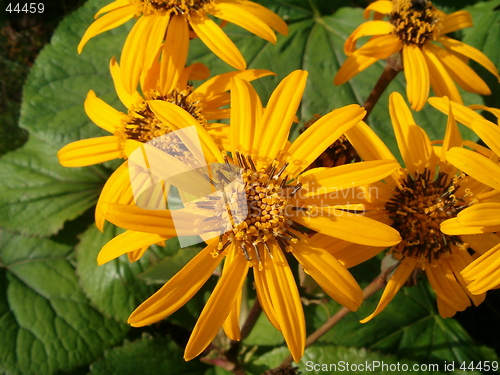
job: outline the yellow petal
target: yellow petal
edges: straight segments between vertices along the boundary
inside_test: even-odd
[[[199,355],[211,342],[223,324],[235,302],[237,296],[242,287],[248,271],[249,264],[242,254],[238,253],[234,260],[230,262],[229,267],[222,275],[206,304],[193,330],[185,349],[184,358],[187,361]],[[234,248],[229,251],[236,251]]]
[[[327,194],[331,192],[336,192],[345,189],[369,184],[383,179],[400,167],[398,161],[384,160],[372,161],[354,163],[338,166],[334,168],[327,168],[314,173],[311,173],[299,180],[307,190],[307,193],[301,194],[301,198],[305,198],[321,194]]]
[[[345,134],[348,139],[363,160],[396,160],[396,159],[385,144],[365,122],[361,121],[347,131]]]
[[[299,293],[294,278],[287,261],[280,248],[274,242],[271,247],[273,258],[270,259],[266,252],[264,252],[264,268],[266,273],[266,277],[272,302],[280,328],[294,360],[297,364],[303,355],[305,343],[305,322],[304,315]]]
[[[449,318],[453,317],[456,313],[457,311],[451,307],[444,301],[438,296],[436,296],[436,299],[438,307],[438,312],[442,318]]]
[[[142,257],[148,249],[150,247],[143,247],[127,253],[127,256],[131,264],[141,259]],[[162,241],[163,245],[161,246],[165,246],[164,243],[166,242]]]
[[[319,233],[317,233],[309,240],[318,248],[324,249],[334,256],[345,268],[351,268],[373,257],[385,249],[385,247],[377,247],[354,244],[350,242],[342,240]]]
[[[459,251],[454,254],[446,259],[446,260],[463,290],[466,292],[467,296],[471,299],[475,306],[477,306],[483,302],[486,296],[484,292],[480,295],[475,295],[470,292],[467,288],[467,283],[464,279],[460,273],[464,268],[472,262],[472,256],[468,252],[464,250],[465,251]]]
[[[127,231],[115,237],[111,240],[102,248],[97,257],[98,266],[104,264],[126,253],[134,251],[151,245],[167,239],[165,237],[154,234],[131,231]]]
[[[128,110],[137,102],[142,99],[141,95],[136,91],[131,94],[126,90],[123,84],[121,70],[119,65],[116,61],[114,57],[110,61],[110,70],[115,88],[117,94],[120,100],[125,106]]]
[[[272,324],[277,330],[281,331],[272,302],[267,279],[266,274],[263,270],[259,270],[258,267],[253,267],[254,278],[255,282],[256,293],[260,304],[264,312],[269,320]]]
[[[486,111],[492,113],[496,118],[497,116],[497,121],[500,117],[500,109],[489,107],[482,105],[471,105],[467,107],[469,108],[476,111],[480,110],[482,111]]]
[[[369,21],[362,24],[348,37],[344,45],[344,53],[349,56],[356,50],[356,41],[361,38],[365,36],[378,35],[383,35],[392,33],[395,29],[394,25],[390,24],[389,22],[376,20],[374,21]]]
[[[274,159],[283,148],[287,140],[292,123],[300,103],[305,88],[308,72],[297,70],[286,76],[272,93],[259,125],[259,134],[254,134],[254,143],[257,143],[259,160],[258,158],[257,162],[263,160],[269,162]]]
[[[203,127],[187,112],[173,103],[158,100],[154,100],[147,103],[155,114],[159,120],[169,125],[172,130],[177,130],[192,126],[196,126],[196,133],[200,139],[204,157],[209,163],[214,162],[223,163],[224,161],[220,151],[214,141]],[[186,146],[194,140],[182,139]],[[193,147],[189,149],[194,153],[197,153]]]
[[[383,15],[386,15],[392,12],[393,5],[392,1],[386,0],[378,0],[380,1],[375,1],[369,4],[365,9],[363,15],[365,19],[368,19],[372,10],[375,13],[379,13]]]
[[[136,9],[135,5],[130,5],[116,9],[93,22],[86,31],[83,36],[77,48],[79,54],[81,53],[84,47],[88,40],[97,35],[106,31],[117,27],[121,25],[131,19],[134,15]]]
[[[440,157],[442,162],[446,162],[446,153],[450,148],[455,147],[461,147],[463,143],[461,135],[453,115],[450,102],[449,104],[449,111],[447,126],[444,139],[443,140],[443,144],[441,149],[442,151]]]
[[[224,322],[222,328],[223,326],[224,331],[230,340],[237,341],[241,341],[241,333],[239,319],[240,321],[240,311],[242,300],[242,291],[240,290],[228,316]]]
[[[311,126],[304,131],[292,144],[289,149],[285,152],[281,159],[290,163],[286,171],[289,175],[294,176],[298,174],[306,168],[343,134],[353,126],[362,120],[367,112],[360,106],[353,104],[337,109],[322,117]]]
[[[477,73],[458,57],[450,52],[430,43],[425,46],[433,53],[434,53],[446,69],[454,81],[465,90],[471,92],[483,95],[489,95],[491,92],[486,83],[479,77]]]
[[[462,276],[467,280],[473,280],[468,286],[469,291],[474,294],[481,294],[489,290],[497,287],[500,282],[500,244],[494,247],[493,247],[486,253],[467,266],[462,272]]]
[[[457,218],[453,218],[445,221],[441,223],[440,227],[440,231],[448,235],[470,235],[487,233],[491,229],[494,231],[500,231],[500,226],[493,227],[489,228],[482,227],[464,226],[458,223]]]
[[[483,53],[479,50],[475,48],[460,41],[449,38],[442,36],[437,41],[441,43],[448,49],[452,51],[463,55],[469,58],[474,60],[480,64],[493,74],[500,82],[500,76],[498,71],[496,67],[492,61]]]
[[[122,74],[122,80],[125,90],[131,94],[136,90],[141,74],[143,70],[148,70],[156,57],[163,40],[170,19],[169,15],[155,15],[143,16],[139,19],[130,32],[127,37],[123,48],[120,61]]]
[[[385,59],[394,54],[402,50],[404,44],[399,38],[392,34],[387,34],[389,35],[384,35],[372,37],[371,39],[356,51],[356,54],[359,54],[372,57],[375,57],[379,59]]]
[[[126,115],[118,111],[97,97],[94,91],[90,90],[87,95],[86,99],[84,103],[84,108],[87,115],[94,123],[103,129],[113,134],[117,128],[121,126],[122,122]]]
[[[384,310],[387,306],[392,300],[414,270],[416,266],[416,260],[409,258],[402,261],[397,268],[395,272],[390,279],[385,288],[381,298],[375,310],[372,314],[360,321],[361,323],[365,323],[369,321],[374,317]]]
[[[96,207],[95,215],[96,225],[99,230],[103,232],[105,219],[101,211],[101,205],[105,202],[125,204],[133,204],[134,199],[131,187],[128,166],[128,161],[126,161],[115,170],[105,183],[98,200]]]
[[[248,82],[238,78],[234,78],[231,82],[232,87],[231,92],[232,103],[231,106],[231,125],[230,129],[231,149],[235,151],[237,150],[252,157],[256,154],[255,147],[253,140],[256,125],[262,114],[262,104],[258,95],[252,86]]]
[[[477,118],[481,118],[481,116],[473,110],[452,100],[451,105],[454,117],[457,121],[469,127],[473,119]],[[449,115],[449,108],[448,103],[449,101],[444,98],[432,97],[427,100],[433,107],[446,114]]]
[[[292,245],[292,253],[302,266],[307,274],[309,274],[328,295],[336,301],[352,311],[357,311],[363,300],[363,295],[361,289],[356,281],[346,268],[333,256],[328,252],[321,248],[315,246],[314,241],[310,241],[305,238]]]
[[[440,31],[441,34],[446,34],[465,28],[473,26],[471,14],[466,11],[457,11],[450,14],[447,14],[442,21],[442,28]]]
[[[500,192],[500,166],[489,159],[473,151],[462,148],[452,148],[447,152],[446,159],[454,166],[471,176],[478,181]]]
[[[213,12],[208,11],[218,18],[222,19],[235,24],[268,41],[274,44],[276,43],[276,36],[272,29],[258,16],[248,11],[238,3],[226,2],[218,2],[214,4]]]
[[[419,111],[424,107],[428,97],[430,84],[429,71],[423,55],[419,47],[415,45],[405,45],[402,53],[404,68],[404,72],[407,84],[407,96],[411,104],[412,109]]]
[[[107,13],[120,8],[125,7],[130,5],[130,1],[128,0],[117,0],[103,7],[94,15],[94,19],[96,19],[102,14]]]
[[[169,238],[179,235],[195,235],[202,230],[195,228],[197,226],[192,224],[197,220],[204,219],[201,216],[184,210],[177,210],[175,214],[175,223],[169,210],[147,210],[134,206],[119,204],[102,204],[102,210],[104,215],[107,220],[118,226],[135,231],[158,234],[164,237]]]
[[[168,26],[165,41],[162,47],[162,50],[160,73],[158,84],[163,93],[170,93],[176,86],[186,63],[189,45],[189,32],[188,23],[184,15],[178,14],[172,17]]]
[[[337,72],[334,78],[334,85],[340,85],[348,81],[352,78],[359,73],[363,71],[373,64],[379,60],[378,58],[356,54],[348,57]]]
[[[73,142],[60,149],[57,155],[60,163],[66,167],[81,167],[96,164],[124,157],[123,152],[120,146],[119,138],[114,136],[106,136],[104,137],[100,137],[87,139]]]
[[[429,72],[430,83],[434,91],[437,96],[448,96],[452,100],[458,103],[463,104],[461,96],[453,80],[439,60],[436,55],[435,55],[426,48],[425,47],[421,49],[423,54],[424,55]]]
[[[418,170],[423,170],[432,152],[430,141],[425,131],[416,125],[412,115],[403,98],[400,93],[394,92],[390,95],[389,104],[390,115],[399,149],[408,170],[412,173]]]
[[[196,293],[204,284],[212,274],[223,258],[222,255],[214,258],[211,254],[217,246],[217,241],[212,243],[200,252],[162,287],[154,294],[137,308],[130,316],[128,320],[129,324],[135,327],[140,327],[154,323],[170,315],[176,311],[192,298]]]
[[[265,7],[259,4],[252,1],[240,0],[234,0],[234,4],[238,4],[238,7],[254,15],[260,19],[266,24],[278,32],[283,35],[288,35],[288,27],[284,20],[276,14]]]
[[[204,95],[209,101],[214,95],[219,95],[223,92],[229,90],[231,86],[231,79],[235,77],[249,82],[259,78],[276,74],[268,70],[260,69],[250,69],[242,71],[235,71],[221,74],[213,77],[208,80],[198,87],[194,92]]]
[[[238,70],[244,70],[246,67],[246,62],[238,49],[217,24],[210,19],[208,17],[204,12],[199,11],[197,12],[191,12],[188,17],[190,24],[197,35],[207,46],[208,48],[224,61]]]
[[[301,210],[293,219],[296,222],[318,232],[347,241],[363,245],[374,246],[391,246],[400,242],[401,238],[398,232],[394,229],[370,218],[348,212],[333,209],[334,213],[328,216],[314,211],[310,208],[309,213],[303,214]]]
[[[478,203],[471,206],[461,212],[457,216],[457,220],[460,225],[469,226],[483,226],[487,227],[500,225],[500,203],[494,202],[488,203]]]
[[[493,152],[500,156],[500,127],[497,125],[481,118],[471,120],[470,128],[480,137]]]
[[[428,278],[429,282],[436,293],[444,302],[457,311],[462,311],[470,305],[470,301],[467,295],[456,279],[452,271],[446,262],[440,261],[436,267],[431,266],[427,267],[425,271]]]

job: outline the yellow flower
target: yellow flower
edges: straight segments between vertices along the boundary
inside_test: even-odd
[[[246,69],[246,64],[239,50],[217,24],[208,17],[211,15],[240,26],[272,43],[277,43],[273,29],[284,35],[288,33],[287,25],[280,17],[259,4],[245,0],[116,0],[99,10],[95,16],[96,20],[92,23],[83,36],[78,48],[79,54],[89,39],[101,33],[119,26],[134,17],[138,19],[125,41],[120,61],[123,68],[122,78],[126,92],[132,93],[136,88],[141,72],[150,69],[161,48],[164,56],[181,61],[184,66],[187,56],[190,37],[197,36],[220,58],[237,69],[242,70]]]
[[[319,206],[316,199],[318,195],[372,183],[392,173],[399,165],[393,160],[356,163],[332,168],[318,168],[302,173],[328,146],[363,118],[365,111],[356,104],[335,110],[318,120],[291,144],[287,139],[305,87],[307,72],[295,71],[285,78],[273,92],[265,110],[252,85],[236,77],[232,80],[231,97],[230,154],[220,151],[203,128],[196,127],[208,163],[219,163],[221,169],[215,175],[229,184],[231,171],[240,171],[242,182],[237,196],[222,194],[202,197],[184,208],[184,223],[174,222],[173,217],[177,211],[142,209],[132,205],[110,204],[106,210],[106,219],[129,230],[110,241],[100,252],[98,260],[101,264],[129,251],[176,236],[178,231],[202,235],[208,245],[158,291],[134,311],[128,320],[132,326],[142,326],[151,324],[170,315],[186,303],[201,287],[225,258],[222,275],[200,316],[185,350],[185,359],[189,360],[200,354],[213,339],[222,325],[229,339],[240,340],[239,313],[242,286],[250,267],[253,272],[258,299],[271,323],[282,332],[295,361],[302,357],[305,343],[305,323],[299,293],[286,257],[290,253],[332,298],[352,310],[357,310],[363,299],[360,288],[351,275],[331,252],[324,250],[321,242],[307,236],[305,227],[342,240],[369,246],[387,247],[396,244],[401,239],[395,230],[374,220],[343,210],[344,206],[336,206],[334,201]],[[176,118],[175,124],[181,129],[188,128],[195,120],[182,109],[165,102],[151,102],[151,108],[160,117]],[[203,224],[226,217],[227,226],[216,230]],[[227,206],[235,202],[248,211],[237,220],[238,210],[227,210]],[[212,239],[206,237],[213,230]],[[216,186],[216,182],[205,175]]]
[[[192,79],[202,79],[208,76],[207,68],[200,64],[195,64],[180,71],[171,66],[162,66],[160,62],[155,63],[144,77],[142,84],[142,96],[137,90],[131,95],[124,90],[119,66],[113,58],[109,64],[117,95],[129,112],[122,113],[98,98],[91,89],[88,94],[84,104],[86,113],[94,123],[113,135],[75,141],[63,147],[58,153],[59,162],[65,167],[78,167],[91,165],[119,158],[126,159],[137,146],[137,142],[144,143],[171,131],[171,125],[168,119],[159,120],[151,110],[148,103],[152,100],[160,100],[172,103],[186,110],[220,142],[228,142],[227,125],[208,122],[229,117],[229,109],[218,109],[229,104],[230,97],[228,91],[231,78],[237,76],[250,81],[274,73],[264,70],[251,70],[230,72],[213,77],[195,89],[188,81],[188,76]],[[102,200],[128,203],[134,201],[128,178],[128,163],[124,162],[111,176],[101,192],[96,211],[96,226],[102,230],[104,223],[99,207]]]
[[[484,240],[481,244],[485,253],[478,258],[462,271],[462,275],[469,283],[468,288],[474,294],[480,294],[500,286],[500,236],[494,233],[500,232],[500,167],[499,163],[500,153],[500,129],[498,125],[486,120],[471,109],[487,110],[498,117],[500,113],[499,109],[476,105],[467,108],[457,103],[452,103],[452,109],[459,121],[476,132],[490,149],[472,143],[468,146],[473,150],[458,148],[451,148],[447,154],[447,160],[456,167],[462,170],[473,178],[494,190],[483,196],[480,202],[460,212],[455,219],[443,223],[443,230],[452,235],[458,232],[466,232],[477,235],[488,236],[488,241]],[[441,98],[431,98],[429,102],[444,113],[448,112]]]
[[[367,20],[372,10],[375,14],[375,19],[364,23],[355,30],[345,42],[344,52],[349,56],[335,76],[334,82],[338,85],[344,83],[380,59],[392,58],[391,64],[396,64],[401,57],[407,84],[407,96],[414,110],[421,110],[427,101],[430,85],[437,96],[447,96],[454,101],[463,103],[455,82],[466,91],[487,95],[491,93],[487,85],[466,63],[469,57],[482,65],[500,80],[497,68],[482,52],[466,44],[450,38],[444,35],[473,25],[470,14],[465,11],[458,11],[448,15],[435,8],[430,1],[398,0],[380,0],[372,3],[365,10],[364,15]],[[365,36],[373,36],[361,47],[356,50],[356,41]],[[387,16],[389,21],[382,21],[383,16]]]
[[[448,118],[446,133],[443,142],[431,142],[423,129],[417,126],[407,105],[399,93],[391,93],[389,101],[390,115],[401,154],[406,166],[385,180],[386,184],[378,183],[378,200],[372,202],[373,216],[397,229],[402,237],[402,241],[390,250],[393,256],[401,261],[388,283],[375,312],[361,322],[368,321],[381,312],[389,303],[414,271],[425,271],[428,279],[437,296],[438,308],[441,316],[449,317],[471,305],[471,300],[476,306],[484,300],[484,294],[476,296],[467,291],[466,282],[459,273],[474,260],[469,251],[481,253],[485,250],[482,241],[487,241],[488,235],[471,235],[465,230],[450,234],[443,226],[451,222],[463,210],[481,200],[484,195],[491,192],[491,188],[450,165],[446,160],[447,151],[453,147],[463,150],[463,143],[452,113]],[[395,159],[385,145],[366,124],[360,123],[345,134],[364,160]]]

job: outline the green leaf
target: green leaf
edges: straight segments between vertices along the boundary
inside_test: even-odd
[[[348,314],[342,321],[322,337],[320,341],[340,345],[362,347],[372,351],[378,351],[388,354],[393,354],[400,358],[405,358],[429,363],[433,361],[470,361],[493,360],[488,352],[475,343],[455,319],[442,319],[436,310],[435,296],[431,294],[430,289],[426,281],[420,281],[416,286],[409,288],[403,288],[385,310],[372,320],[364,324],[358,322],[373,312],[380,298],[379,292],[366,301],[357,312]],[[318,316],[323,315],[322,322],[329,318],[324,315],[324,310],[319,309],[315,324],[318,325]]]
[[[130,263],[126,255],[100,266],[97,265],[97,255],[103,246],[114,237],[124,231],[112,225],[106,225],[103,234],[93,225],[81,236],[81,240],[77,247],[77,272],[82,290],[92,302],[102,313],[124,323],[132,311],[155,291],[155,288],[150,287],[137,277],[151,264],[158,261],[158,256],[150,249],[138,262]]]
[[[74,219],[94,205],[100,190],[108,174],[105,168],[98,166],[82,169],[63,168],[57,161],[56,150],[51,146],[38,140],[34,137],[30,137],[29,141],[21,148],[5,155],[0,160],[0,226],[7,229],[29,235],[45,236],[53,234],[60,230],[65,221]]]
[[[161,375],[165,374],[174,375],[198,375],[202,373],[207,369],[206,365],[196,359],[188,362],[184,361],[183,356],[183,350],[176,346],[173,342],[163,338],[153,338],[145,336],[140,340],[126,344],[122,346],[106,352],[103,358],[91,365],[91,375],[117,375],[156,374]]]
[[[0,240],[0,265],[0,329],[0,370],[14,374],[52,374],[58,371],[69,371],[96,359],[104,349],[116,344],[124,337],[125,326],[104,317],[91,306],[88,300],[80,290],[74,270],[67,258],[72,248],[46,239],[28,238],[3,231]]]

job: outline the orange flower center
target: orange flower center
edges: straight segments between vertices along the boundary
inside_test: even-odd
[[[123,121],[123,127],[117,130],[116,135],[121,136],[123,141],[130,139],[145,143],[170,132],[170,128],[158,119],[148,105],[148,100],[162,100],[176,105],[182,108],[192,115],[199,123],[206,124],[206,120],[202,113],[204,106],[203,98],[198,94],[193,94],[193,87],[189,85],[183,90],[173,90],[171,93],[164,95],[155,90],[145,93],[146,100],[141,100],[129,109],[127,118]]]
[[[430,180],[430,170],[425,169],[423,174],[418,173],[414,176],[409,175],[395,190],[393,196],[386,204],[385,208],[388,212],[389,217],[393,222],[393,226],[402,235],[402,241],[391,250],[396,258],[412,257],[424,264],[430,264],[434,261],[449,256],[452,251],[452,246],[466,247],[459,237],[445,234],[440,231],[440,225],[443,221],[457,216],[459,212],[470,205],[472,201],[467,198],[473,195],[468,188],[460,199],[455,195],[460,188],[459,181],[465,177],[465,173],[452,178],[444,172],[439,172],[436,179]]]
[[[185,14],[194,11],[203,10],[205,6],[214,0],[143,0],[132,0],[135,4],[138,10],[138,13],[141,13],[145,15],[154,14],[163,14],[167,13],[180,14]]]
[[[257,170],[251,158],[236,152],[235,159],[238,169],[226,159],[226,166],[216,172],[218,183],[206,176],[214,186],[220,189],[220,195],[197,203],[198,207],[212,210],[216,213],[214,217],[207,219],[216,219],[220,222],[227,223],[226,227],[218,228],[220,232],[218,249],[212,256],[217,256],[225,250],[231,243],[235,243],[251,264],[261,266],[262,251],[267,251],[272,258],[269,242],[274,240],[280,247],[285,252],[291,243],[297,242],[300,238],[293,232],[302,232],[301,228],[290,219],[291,212],[298,208],[290,206],[289,201],[301,188],[301,184],[288,184],[288,177],[284,173],[288,164],[278,167],[278,161],[273,162],[266,170]],[[237,188],[229,189],[225,188],[235,179],[235,169],[240,170],[242,182],[241,190]]]
[[[434,7],[430,1],[424,0],[394,0],[393,5],[393,9],[389,16],[391,22],[396,28],[395,33],[403,43],[422,46],[432,40],[435,40],[438,35],[441,28],[440,18],[442,13]]]

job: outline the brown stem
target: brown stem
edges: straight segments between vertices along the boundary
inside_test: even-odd
[[[375,86],[371,92],[368,98],[363,105],[366,110],[366,114],[364,120],[368,117],[375,105],[378,101],[385,90],[390,83],[397,75],[401,70],[394,67],[392,63],[387,63],[387,64],[383,72],[379,78]]]
[[[256,322],[262,311],[262,308],[260,304],[258,299],[256,298],[254,303],[251,309],[241,330],[241,340],[245,339],[248,336]]]
[[[314,343],[350,312],[347,308],[343,307],[335,314],[324,324],[317,330],[313,333],[306,339],[305,348],[309,347]],[[385,275],[381,274],[374,279],[367,287],[363,289],[363,299],[365,300],[380,290],[383,289],[386,284],[385,281]],[[290,355],[282,362],[281,366],[286,366],[290,365],[293,359],[291,355]]]

